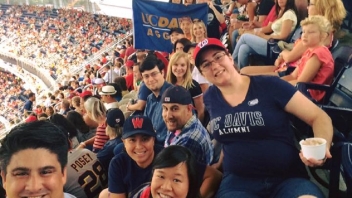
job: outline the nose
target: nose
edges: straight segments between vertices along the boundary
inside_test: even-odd
[[[26,183],[26,190],[32,193],[36,193],[41,191],[42,189],[42,180],[40,176],[38,175],[31,175],[28,179]]]
[[[162,185],[161,188],[162,189],[165,191],[171,191],[172,189],[172,184],[170,180],[169,179],[167,179],[165,180],[164,181]]]

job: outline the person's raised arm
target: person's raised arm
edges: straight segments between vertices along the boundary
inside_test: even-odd
[[[298,75],[298,68],[296,67],[294,71],[290,74],[282,77],[280,78],[282,79],[289,82],[290,83],[294,86],[296,85],[296,82],[293,82],[297,79]]]
[[[131,104],[129,103],[126,107],[126,109],[130,111],[133,111],[142,110],[140,111],[144,110],[144,109],[146,105],[146,101],[142,100],[139,99],[135,104]]]
[[[214,5],[212,1],[209,1],[208,4],[209,8],[212,9],[215,15],[215,16],[219,22],[221,24],[225,22],[225,18],[222,13],[218,11],[216,7]]]
[[[317,106],[301,93],[297,91],[288,102],[285,107],[285,111],[294,115],[312,127],[314,135],[314,137],[318,137],[323,138],[327,141],[326,146],[326,158],[330,158],[332,157],[330,153],[330,147],[332,142],[333,132],[333,128],[331,118],[321,109]],[[320,160],[308,159],[304,158],[302,154],[299,154],[302,160],[305,165],[313,167],[322,165],[324,162],[324,160]]]

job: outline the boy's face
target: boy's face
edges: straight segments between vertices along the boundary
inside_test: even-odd
[[[63,197],[63,187],[66,181],[66,168],[62,169],[58,160],[58,156],[43,148],[39,148],[35,149],[24,149],[14,154],[11,158],[5,172],[1,172],[3,182],[3,186],[6,191],[8,197],[14,198],[27,197],[55,198],[59,197]]]

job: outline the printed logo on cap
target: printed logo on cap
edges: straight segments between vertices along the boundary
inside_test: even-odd
[[[116,123],[120,123],[120,119],[118,118],[119,119],[115,119]]]
[[[170,102],[170,97],[165,97],[164,101],[166,102]]]
[[[202,48],[208,44],[208,39],[205,39],[199,43],[198,46],[200,48]]]
[[[142,118],[137,117],[132,119],[132,123],[135,129],[140,128],[142,128],[143,123],[144,119]]]

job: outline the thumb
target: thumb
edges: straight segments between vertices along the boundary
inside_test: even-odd
[[[332,158],[332,156],[329,149],[327,149],[326,152],[326,158]]]

